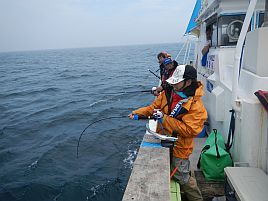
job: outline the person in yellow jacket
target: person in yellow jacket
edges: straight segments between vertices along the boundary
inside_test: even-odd
[[[133,111],[129,116],[130,119],[137,119],[137,118],[153,116],[157,113],[158,117],[161,121],[158,121],[157,132],[161,134],[164,130],[164,134],[178,137],[178,138],[173,149],[173,153],[171,165],[171,172],[173,176],[173,179],[179,183],[188,200],[203,200],[201,193],[196,183],[196,181],[190,174],[190,164],[189,157],[193,150],[194,143],[194,139],[202,130],[207,117],[207,113],[201,99],[203,95],[203,86],[201,82],[197,81],[197,71],[193,66],[187,65],[179,65],[170,78],[166,80],[173,88],[171,95],[166,94],[167,92],[163,91],[154,101],[151,105]],[[159,123],[162,122],[163,130]],[[170,99],[165,98],[170,96]]]

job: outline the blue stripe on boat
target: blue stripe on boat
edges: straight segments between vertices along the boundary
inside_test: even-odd
[[[142,147],[153,147],[158,148],[162,147],[160,143],[145,142],[144,142],[141,142],[143,143],[139,146]]]

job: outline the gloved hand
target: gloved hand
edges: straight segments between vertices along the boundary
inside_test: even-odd
[[[155,96],[159,96],[160,93],[163,89],[161,86],[159,87],[152,87],[151,93]]]
[[[160,109],[154,109],[153,112],[153,116],[155,120],[162,120],[163,116],[164,116],[162,112],[161,113]]]
[[[139,120],[139,116],[136,114],[132,114],[132,113],[128,115],[129,118],[135,120]]]
[[[152,87],[151,92],[153,95],[155,91],[156,91],[157,87]]]

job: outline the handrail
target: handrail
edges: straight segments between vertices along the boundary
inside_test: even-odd
[[[241,110],[239,106],[239,105],[236,104],[239,103],[238,92],[238,85],[240,69],[240,59],[243,46],[247,33],[249,25],[251,21],[252,16],[254,12],[255,7],[257,2],[257,0],[251,0],[249,4],[249,5],[244,21],[237,44],[235,52],[234,61],[233,77],[232,88],[232,107],[235,111],[239,111]]]
[[[176,61],[177,59],[184,48],[186,44],[186,42],[184,42],[183,46],[180,50],[176,57],[175,58]]]
[[[176,61],[178,61],[178,63],[183,64],[189,64],[189,59],[192,45],[191,40],[192,38],[189,37],[192,35],[186,35],[183,37],[187,37],[183,44],[183,45],[179,52],[175,58]],[[179,61],[181,60],[177,60],[181,55],[183,56],[183,60]],[[184,52],[184,53],[182,52],[183,50]],[[184,54],[181,54],[182,53]]]

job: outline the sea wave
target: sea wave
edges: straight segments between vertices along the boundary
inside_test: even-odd
[[[4,93],[6,94],[0,93],[0,98],[17,98],[23,96],[29,96],[27,95],[33,96],[39,94],[47,93],[48,94],[55,93],[60,91],[60,89],[55,87],[48,87],[50,88],[38,89],[33,89],[21,91],[13,92],[12,91],[8,92]]]

